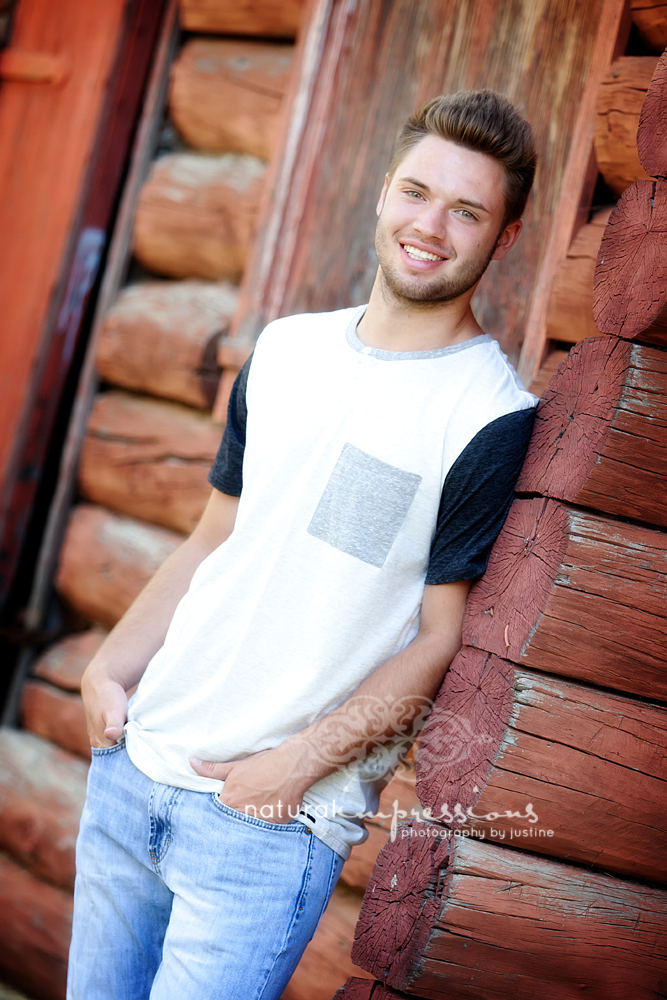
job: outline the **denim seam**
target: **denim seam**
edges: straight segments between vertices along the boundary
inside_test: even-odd
[[[110,747],[104,748],[91,747],[91,756],[96,757],[108,756],[120,750],[125,748],[125,740],[123,739],[118,743]]]
[[[210,794],[214,805],[224,814],[248,824],[256,826],[261,829],[284,833],[301,834],[307,834],[305,826],[300,820],[298,824],[288,823],[272,823],[264,819],[246,814],[232,808],[219,800],[217,791]]]

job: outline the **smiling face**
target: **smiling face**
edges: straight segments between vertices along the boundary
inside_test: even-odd
[[[415,303],[434,303],[451,301],[473,290],[491,260],[503,257],[515,242],[521,229],[520,220],[503,227],[505,211],[505,168],[494,158],[435,136],[427,135],[408,151],[391,178],[387,177],[378,205],[378,221],[375,240],[376,251],[386,287],[398,298]]]

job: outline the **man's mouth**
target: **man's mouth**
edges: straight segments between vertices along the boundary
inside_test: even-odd
[[[419,249],[409,244],[402,244],[404,250],[411,258],[417,260],[440,261],[447,258],[436,254]]]

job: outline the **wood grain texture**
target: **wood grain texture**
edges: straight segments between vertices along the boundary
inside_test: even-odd
[[[637,135],[638,155],[644,169],[650,176],[667,177],[667,49],[659,60],[645,99],[642,108]],[[665,4],[665,31],[667,36],[667,4]]]
[[[266,167],[258,158],[232,153],[217,156],[189,153],[174,153],[157,160],[141,193],[136,211],[133,249],[136,257],[149,270],[171,277],[238,280],[242,274],[256,223],[256,217]]]
[[[205,283],[197,281],[169,282],[162,281],[131,285],[123,289],[107,316],[100,331],[96,352],[96,365],[100,376],[109,383],[181,402],[200,408],[210,408],[215,398],[220,371],[216,357],[217,344],[221,336],[228,332],[230,321],[237,304],[237,289],[229,283]]]
[[[667,892],[496,845],[453,837],[450,842],[437,836],[438,828],[424,822],[406,827],[412,831],[383,849],[364,901],[356,931],[353,958],[391,986],[422,997],[464,1000],[483,997],[487,1000],[532,1000],[543,995],[553,1000],[572,1000],[584,990],[594,1000],[658,999],[664,991],[667,942]]]
[[[423,806],[453,829],[474,831],[473,835],[638,878],[667,882],[667,840],[665,760],[667,756],[667,708],[520,669],[488,653],[464,647],[449,668],[422,736],[418,765],[420,798]]]
[[[651,56],[624,56],[611,64],[599,90],[594,135],[595,152],[599,170],[608,186],[618,196],[634,182],[649,177],[640,162],[637,147],[637,130],[643,103],[656,67],[657,59]]]
[[[579,230],[571,244],[566,256],[556,270],[549,300],[546,325],[546,338],[571,344],[577,343],[584,338],[601,336],[593,320],[593,297],[595,266],[604,230],[612,210],[607,209],[597,213],[590,221]]]
[[[121,513],[186,534],[190,533],[199,521],[211,493],[207,477],[220,443],[221,429],[212,424],[208,414],[177,404],[114,390],[98,396],[90,416],[81,458],[79,478],[80,489],[86,499]]]
[[[68,892],[39,880],[8,856],[0,854],[0,967],[3,971],[3,978],[39,1000],[65,1000],[67,967],[72,917],[72,896]]]
[[[633,23],[637,26],[640,36],[649,50],[660,54],[667,46],[667,4],[662,0],[630,0],[631,15]]]
[[[406,996],[386,986],[383,983],[360,979],[356,977],[351,977],[335,995],[334,1000],[391,1000],[391,998],[398,998]]]
[[[67,691],[41,680],[28,680],[23,687],[20,710],[21,725],[27,730],[60,747],[89,761],[91,755],[84,710],[81,696],[77,693]]]
[[[667,359],[662,351],[610,338],[584,341],[575,347],[552,378],[539,405],[528,453],[517,484],[517,490],[554,497],[610,513],[667,527]]]
[[[568,508],[553,500],[515,500],[491,554],[487,570],[469,593],[463,628],[463,642],[529,667],[652,698],[667,699],[667,667],[664,656],[664,640],[667,614],[666,533],[611,520]]]
[[[623,337],[663,345],[667,344],[667,180],[640,181],[628,188],[612,212],[603,237],[596,266],[593,310],[596,324],[601,331]]]
[[[248,154],[266,161],[271,157],[277,137],[278,115],[293,63],[293,47],[274,43],[225,39],[200,39],[187,41],[172,69],[169,105],[171,118],[185,141],[195,149],[213,152],[235,152]]]
[[[180,0],[181,24],[187,31],[206,32],[222,34],[260,36],[291,39],[296,36],[302,20],[306,0],[234,0],[234,4],[226,0]]]
[[[399,125],[417,106],[437,93],[484,86],[500,89],[519,104],[535,128],[541,159],[534,193],[520,241],[512,255],[489,270],[476,297],[476,311],[482,326],[496,337],[516,362],[540,274],[549,288],[555,267],[569,244],[588,158],[595,92],[603,67],[610,62],[622,7],[621,2],[516,2],[510,6],[494,0],[435,3],[431,0],[370,0],[321,0],[312,7],[309,31],[304,32],[292,91],[291,116],[264,204],[260,234],[244,279],[236,332],[252,342],[266,322],[280,315],[339,308],[367,301],[377,265],[372,249],[376,202]],[[562,224],[567,228],[551,247],[552,232]],[[574,176],[567,172],[576,159]],[[542,355],[543,330],[537,357]]]
[[[568,357],[568,351],[563,349],[550,350],[529,387],[529,391],[539,398],[543,397],[545,393],[550,381],[555,374],[560,365]]]
[[[106,630],[99,627],[94,627],[84,632],[69,635],[57,641],[50,646],[39,656],[32,669],[33,675],[65,690],[77,692],[80,690],[82,674],[90,661],[98,650],[108,634]]]
[[[79,758],[28,732],[2,728],[0,735],[0,848],[10,854],[39,878],[71,890],[74,884],[75,868],[75,843],[86,792],[87,764]]]
[[[85,618],[111,627],[117,622],[162,563],[181,543],[183,536],[159,527],[146,525],[129,518],[118,516],[102,508],[80,503],[72,512],[60,556],[60,562],[55,582],[56,589],[72,608]]]

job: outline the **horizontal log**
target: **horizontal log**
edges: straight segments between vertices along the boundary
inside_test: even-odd
[[[59,640],[46,649],[37,660],[32,671],[33,675],[66,690],[79,692],[82,675],[88,664],[107,636],[107,631],[96,626],[84,632],[69,635]]]
[[[3,977],[39,1000],[65,1000],[67,963],[71,931],[72,896],[63,890],[39,880],[7,856],[0,854],[0,967]]]
[[[221,428],[212,424],[208,414],[178,404],[135,395],[116,390],[98,395],[89,419],[80,462],[79,483],[83,496],[89,500],[121,513],[187,534],[193,530],[201,516],[211,493],[207,477],[220,443]]]
[[[640,163],[636,138],[642,106],[657,64],[657,59],[652,56],[624,56],[612,63],[600,86],[598,97],[594,130],[594,145],[598,168],[605,182],[614,194],[619,195],[632,183],[648,176]]]
[[[611,215],[602,240],[595,273],[593,310],[596,325],[602,332],[654,344],[667,345],[667,207],[667,179],[654,181],[641,181],[626,190]]]
[[[568,357],[568,350],[551,350],[548,354],[531,383],[530,382],[529,391],[539,398],[543,396],[551,379],[562,362]]]
[[[189,153],[174,153],[157,160],[140,195],[135,218],[134,255],[149,270],[171,277],[240,280],[255,227],[257,210],[263,186],[265,166],[258,158],[232,153],[217,156]]]
[[[29,732],[2,728],[0,732],[0,848],[11,855],[38,877],[68,889],[73,889],[75,870],[75,843],[86,792],[87,763]]]
[[[235,0],[234,4],[226,0],[180,0],[180,19],[183,28],[189,31],[236,35],[244,35],[293,39],[296,35],[301,23],[305,6],[305,0]]]
[[[368,975],[353,963],[350,956],[355,927],[361,904],[361,896],[338,884],[334,891],[313,938],[308,945],[288,985],[282,995],[282,1000],[329,1000],[349,976],[363,977]]]
[[[216,356],[218,340],[227,333],[237,302],[237,289],[228,283],[206,283],[195,281],[171,282],[161,281],[132,285],[122,290],[104,323],[97,343],[96,362],[98,372],[104,381],[123,387],[178,401],[200,408],[211,408],[215,399],[220,372]]]
[[[664,654],[667,587],[667,533],[615,521],[569,508],[553,500],[515,500],[491,554],[486,572],[472,588],[467,602],[463,630],[463,644],[490,652],[521,665],[652,698],[667,698],[667,665]]]
[[[593,320],[593,300],[595,265],[604,230],[612,210],[606,209],[595,214],[591,221],[580,229],[574,238],[566,256],[558,266],[551,289],[547,313],[546,330],[547,338],[572,344],[588,337],[601,336]]]
[[[277,139],[278,115],[287,85],[293,61],[293,47],[282,44],[230,39],[200,39],[187,41],[172,68],[169,104],[171,119],[186,142],[197,150],[213,152],[237,152],[251,155],[263,160],[269,160]]]
[[[391,998],[399,998],[405,996],[379,982],[351,977],[335,995],[334,1000],[391,1000]]]
[[[649,50],[659,54],[667,47],[667,3],[663,0],[631,0],[630,6],[632,20],[638,30],[642,40]]]
[[[549,384],[539,405],[528,453],[517,484],[517,490],[558,498],[605,512],[667,526],[667,358],[662,351],[609,338],[585,341],[574,347]]]
[[[72,511],[61,552],[56,581],[57,590],[73,609],[85,618],[112,627],[127,609],[165,559],[178,547],[184,537],[165,529],[143,524],[129,518],[119,516],[93,505],[81,504]]]
[[[650,176],[663,177],[667,176],[667,47],[658,63],[642,107],[637,136],[638,155],[643,168]],[[664,46],[667,46],[667,3],[663,3],[665,40]]]
[[[49,741],[86,759],[90,759],[90,746],[81,696],[76,693],[65,691],[51,684],[38,680],[29,680],[24,684],[21,701],[21,724],[27,730]]]
[[[667,757],[667,708],[524,670],[492,654],[465,647],[451,664],[422,734],[418,764],[420,801],[433,817],[484,839],[588,864],[625,875],[667,883],[667,787],[664,762]]]
[[[667,956],[667,892],[498,845],[442,836],[446,829],[427,823],[414,823],[382,852],[366,894],[356,931],[352,959],[394,988],[433,999],[533,1000],[543,996],[555,1000],[570,1000],[584,991],[589,1000],[657,1000],[664,990],[665,960]]]

